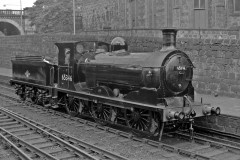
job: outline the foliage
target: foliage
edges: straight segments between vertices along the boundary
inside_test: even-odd
[[[33,7],[29,9],[28,14],[29,17],[31,22],[31,25],[35,25],[38,33],[44,33],[59,32],[63,32],[67,31],[68,32],[72,32],[73,28],[73,11],[72,0],[36,0]]]

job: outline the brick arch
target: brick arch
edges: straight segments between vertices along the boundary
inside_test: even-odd
[[[16,21],[9,19],[1,19],[0,17],[0,22],[10,23],[11,24],[17,28],[19,30],[20,34],[20,35],[24,35],[24,31],[22,27],[21,28],[21,24],[20,26]]]

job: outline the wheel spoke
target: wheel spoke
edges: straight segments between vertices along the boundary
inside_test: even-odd
[[[149,112],[148,114],[141,114],[142,117],[150,117],[150,116]]]
[[[148,128],[147,124],[142,121],[141,122],[141,123],[143,127],[144,130],[147,130]]]
[[[111,109],[107,108],[105,110],[104,108],[104,113],[108,115],[110,115],[110,110]]]
[[[108,115],[103,112],[102,116],[103,114],[103,119],[106,120],[108,120]]]
[[[63,97],[61,97],[58,101],[58,103],[62,103],[60,104],[64,103]]]
[[[103,110],[103,115],[105,120],[107,120],[110,114],[105,110],[104,112]]]
[[[136,123],[136,129],[141,130],[140,127],[140,123]]]
[[[150,123],[149,119],[141,118],[140,119],[141,121],[145,123]]]
[[[140,123],[142,127],[142,131],[148,131],[148,129],[147,125],[142,122]]]

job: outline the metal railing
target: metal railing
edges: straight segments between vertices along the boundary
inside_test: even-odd
[[[21,10],[0,10],[0,18],[2,16],[6,17],[7,16],[11,17],[14,16],[19,16],[19,17],[25,13]]]

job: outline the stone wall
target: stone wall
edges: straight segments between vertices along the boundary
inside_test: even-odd
[[[240,135],[240,118],[238,117],[226,115],[221,115],[219,116],[215,116],[203,117],[195,119],[195,125],[203,127],[208,128],[215,130],[220,131],[227,133],[233,134]]]
[[[213,35],[201,35],[202,37],[206,36],[209,38],[203,39],[191,38],[191,40],[188,38],[182,38],[178,39],[178,48],[188,53],[193,62],[195,67],[194,72],[194,86],[198,92],[199,92],[224,96],[240,98],[240,43],[239,36],[234,34],[234,32],[226,33],[228,32],[220,32],[222,33],[217,35],[215,31]],[[213,38],[216,37],[226,37],[224,36],[230,37],[227,39]],[[197,37],[197,35],[187,35],[193,37]]]
[[[1,55],[0,62],[0,67],[9,68],[11,68],[11,57],[18,55],[36,55],[45,56],[50,58],[53,59],[57,56],[56,53],[56,49],[54,43],[61,41],[72,40],[79,40],[83,39],[83,37],[84,36],[75,35],[77,36],[69,35],[27,35],[23,36],[16,36],[0,37],[0,57]],[[94,37],[90,36],[86,37],[85,36],[84,39],[94,39]]]

